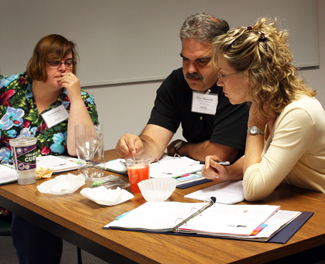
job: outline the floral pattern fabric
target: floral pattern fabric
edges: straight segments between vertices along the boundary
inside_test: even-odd
[[[12,161],[11,148],[9,144],[10,139],[22,137],[37,137],[37,156],[46,155],[67,155],[67,127],[68,119],[50,128],[48,128],[37,108],[32,91],[31,86],[32,80],[24,73],[22,74],[16,74],[6,77],[0,75],[0,161]],[[98,124],[98,116],[96,106],[94,102],[94,97],[82,90],[81,93],[83,100],[94,124]],[[64,88],[57,101],[50,105],[43,113],[56,107],[63,105],[69,113],[70,107],[70,101]]]
[[[9,211],[6,209],[0,206],[0,217],[1,215],[5,216],[9,214]]]

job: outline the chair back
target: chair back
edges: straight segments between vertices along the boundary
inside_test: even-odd
[[[7,215],[0,215],[0,236],[11,236],[11,214]]]

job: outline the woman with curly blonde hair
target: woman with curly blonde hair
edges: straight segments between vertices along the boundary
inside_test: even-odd
[[[262,199],[268,196],[283,181],[296,186],[320,192],[325,192],[325,111],[315,96],[317,92],[308,87],[292,63],[293,58],[287,43],[288,32],[276,29],[276,21],[261,17],[255,25],[230,30],[225,34],[218,37],[213,44],[215,53],[214,60],[216,65],[219,69],[217,84],[223,87],[223,91],[233,105],[245,102],[250,106],[245,155],[235,163],[226,167],[217,163],[217,156],[206,156],[206,164],[202,170],[202,175],[217,182],[238,180],[243,179],[244,192],[246,200],[251,201]]]

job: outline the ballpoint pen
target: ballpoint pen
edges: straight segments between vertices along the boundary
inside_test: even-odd
[[[219,164],[225,166],[230,165],[230,162],[228,161],[215,161]],[[198,163],[202,164],[205,164],[205,161],[201,161]]]

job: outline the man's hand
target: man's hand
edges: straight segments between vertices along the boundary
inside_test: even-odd
[[[121,137],[118,141],[115,149],[117,153],[120,158],[124,158],[128,157],[133,156],[143,150],[143,143],[141,139],[136,135],[130,134],[128,133]]]
[[[164,152],[166,148],[168,143],[171,139],[174,133],[164,128],[157,125],[148,124],[143,131],[140,136],[138,136],[131,134],[126,134],[119,139],[116,146],[116,151],[119,157],[122,158],[133,156],[139,153],[149,155],[152,157],[152,162],[160,158]]]

